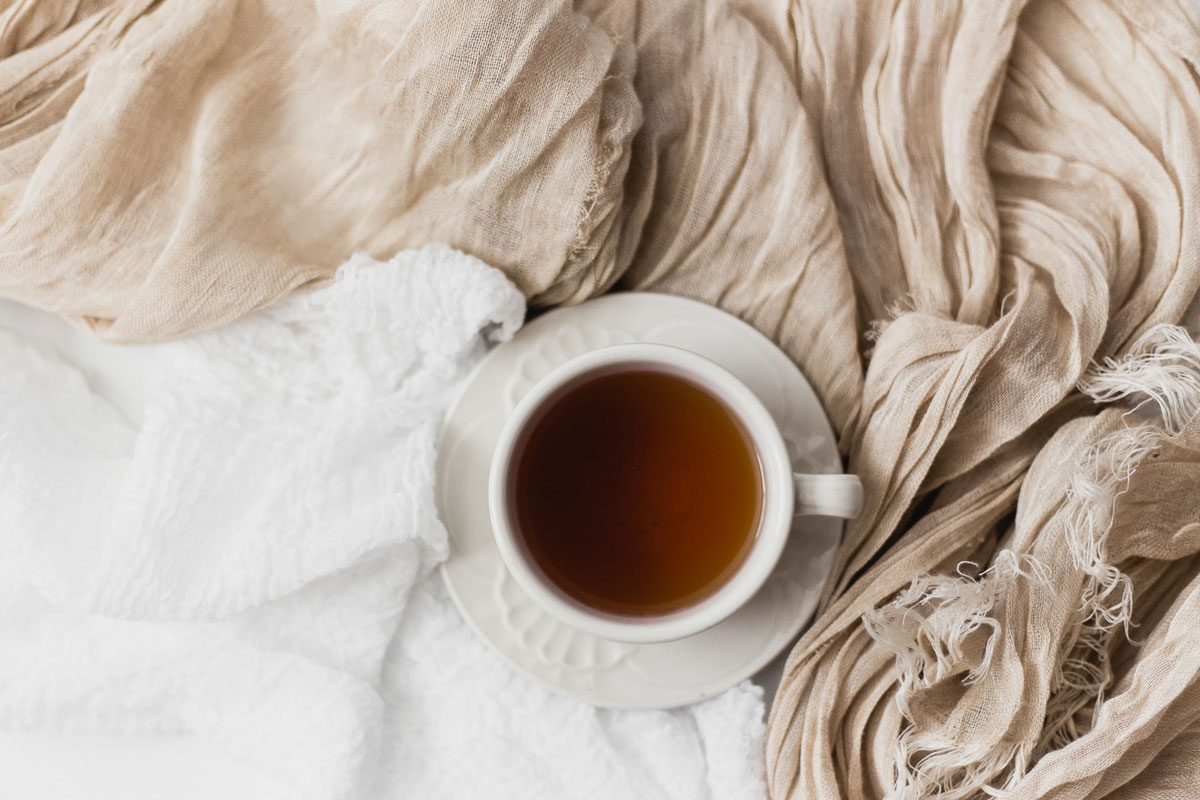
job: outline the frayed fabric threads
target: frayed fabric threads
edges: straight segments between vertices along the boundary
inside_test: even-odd
[[[1092,366],[1080,384],[1097,403],[1152,400],[1162,419],[1133,418],[1122,408],[1105,412],[1111,430],[1079,445],[1063,464],[1068,470],[1062,501],[1035,536],[1010,534],[1011,540],[1031,543],[1025,553],[1002,548],[976,579],[963,564],[954,576],[922,575],[888,603],[864,614],[863,625],[876,644],[895,655],[895,702],[906,723],[895,746],[896,783],[887,800],[1006,796],[1041,757],[1080,739],[1092,729],[1115,679],[1110,654],[1117,636],[1132,648],[1135,586],[1110,552],[1118,507],[1140,465],[1157,456],[1165,441],[1181,433],[1200,403],[1200,348],[1177,326],[1156,326],[1136,341],[1126,356]],[[957,695],[956,706],[970,702],[969,688],[989,682],[998,669],[996,699],[1002,696],[1005,669],[994,665],[1001,642],[1011,643],[1005,656],[1026,675],[1042,675],[1044,683],[1033,690],[1040,719],[1026,729],[1039,735],[1014,742],[1006,729],[989,742],[948,736],[942,724],[927,728],[929,706]],[[1037,612],[1040,596],[1053,594],[1071,601],[1055,640],[1038,645],[1035,628],[1047,620]],[[977,724],[991,715],[986,708],[973,713]],[[1031,699],[1024,693],[1008,700],[1025,704]]]
[[[993,658],[997,638],[1002,632],[996,608],[1021,579],[1050,583],[1044,567],[1031,558],[1022,559],[1005,549],[976,580],[967,576],[965,563],[957,576],[920,576],[890,603],[864,614],[864,627],[874,640],[896,657],[897,687],[894,700],[906,719],[913,720],[912,699],[918,692],[930,690],[943,681],[958,681],[967,686],[985,678]],[[898,781],[887,800],[906,800],[923,797],[934,791],[945,798],[969,797],[973,791],[1009,766],[1018,775],[1029,754],[1003,748],[964,747],[939,735],[926,735],[910,724],[900,735],[894,752]]]
[[[1098,403],[1107,403],[1129,398],[1139,398],[1152,405],[1166,432],[1177,434],[1200,407],[1200,348],[1184,328],[1170,324],[1160,324],[1151,328],[1136,340],[1122,358],[1107,357],[1090,367],[1077,384],[1077,388]]]

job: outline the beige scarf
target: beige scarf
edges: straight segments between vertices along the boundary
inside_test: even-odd
[[[538,303],[567,302],[622,284],[700,297],[747,319],[784,346],[818,389],[869,496],[864,514],[849,527],[821,615],[792,653],[770,718],[767,764],[775,798],[1034,798],[1195,797],[1200,781],[1200,351],[1176,324],[1200,288],[1200,28],[1186,0],[729,0],[698,5],[688,0],[330,2],[270,0],[56,1],[8,4],[0,26],[0,293],[70,315],[113,340],[168,338],[220,322],[326,276],[355,247],[380,255],[429,240],[447,241],[505,269]]]

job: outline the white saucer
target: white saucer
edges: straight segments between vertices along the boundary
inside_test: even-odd
[[[602,346],[639,341],[674,345],[699,353],[724,366],[756,392],[778,422],[798,472],[841,472],[833,433],[815,394],[798,369],[769,340],[743,322],[710,306],[673,296],[635,293],[610,295],[573,307],[552,311],[529,323],[509,342],[496,347],[471,374],[447,414],[440,438],[437,479],[439,509],[450,535],[450,556],[441,568],[448,590],[469,624],[515,669],[552,689],[603,707],[668,708],[706,699],[756,673],[794,640],[813,614],[843,530],[841,520],[798,516],[780,563],[766,585],[746,606],[713,628],[677,642],[643,645],[616,643],[576,631],[543,612],[516,584],[502,563],[488,520],[487,488],[490,459],[505,418],[538,379],[566,360]]]

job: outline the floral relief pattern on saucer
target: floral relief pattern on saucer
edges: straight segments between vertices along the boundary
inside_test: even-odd
[[[505,389],[506,408],[511,410],[530,388],[539,380],[555,368],[575,357],[602,347],[634,342],[638,339],[631,333],[620,329],[590,325],[565,328],[555,337],[543,337],[523,353],[516,363],[516,368]]]
[[[505,568],[495,571],[495,599],[508,632],[518,640],[522,646],[548,668],[573,672],[611,669],[634,650],[632,645],[609,641],[577,631],[543,612],[517,584]]]

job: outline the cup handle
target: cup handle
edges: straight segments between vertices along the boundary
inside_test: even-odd
[[[801,474],[797,473],[793,475],[795,490],[794,514],[827,516],[849,519],[856,517],[862,509],[863,501],[863,489],[860,479],[854,474]]]

